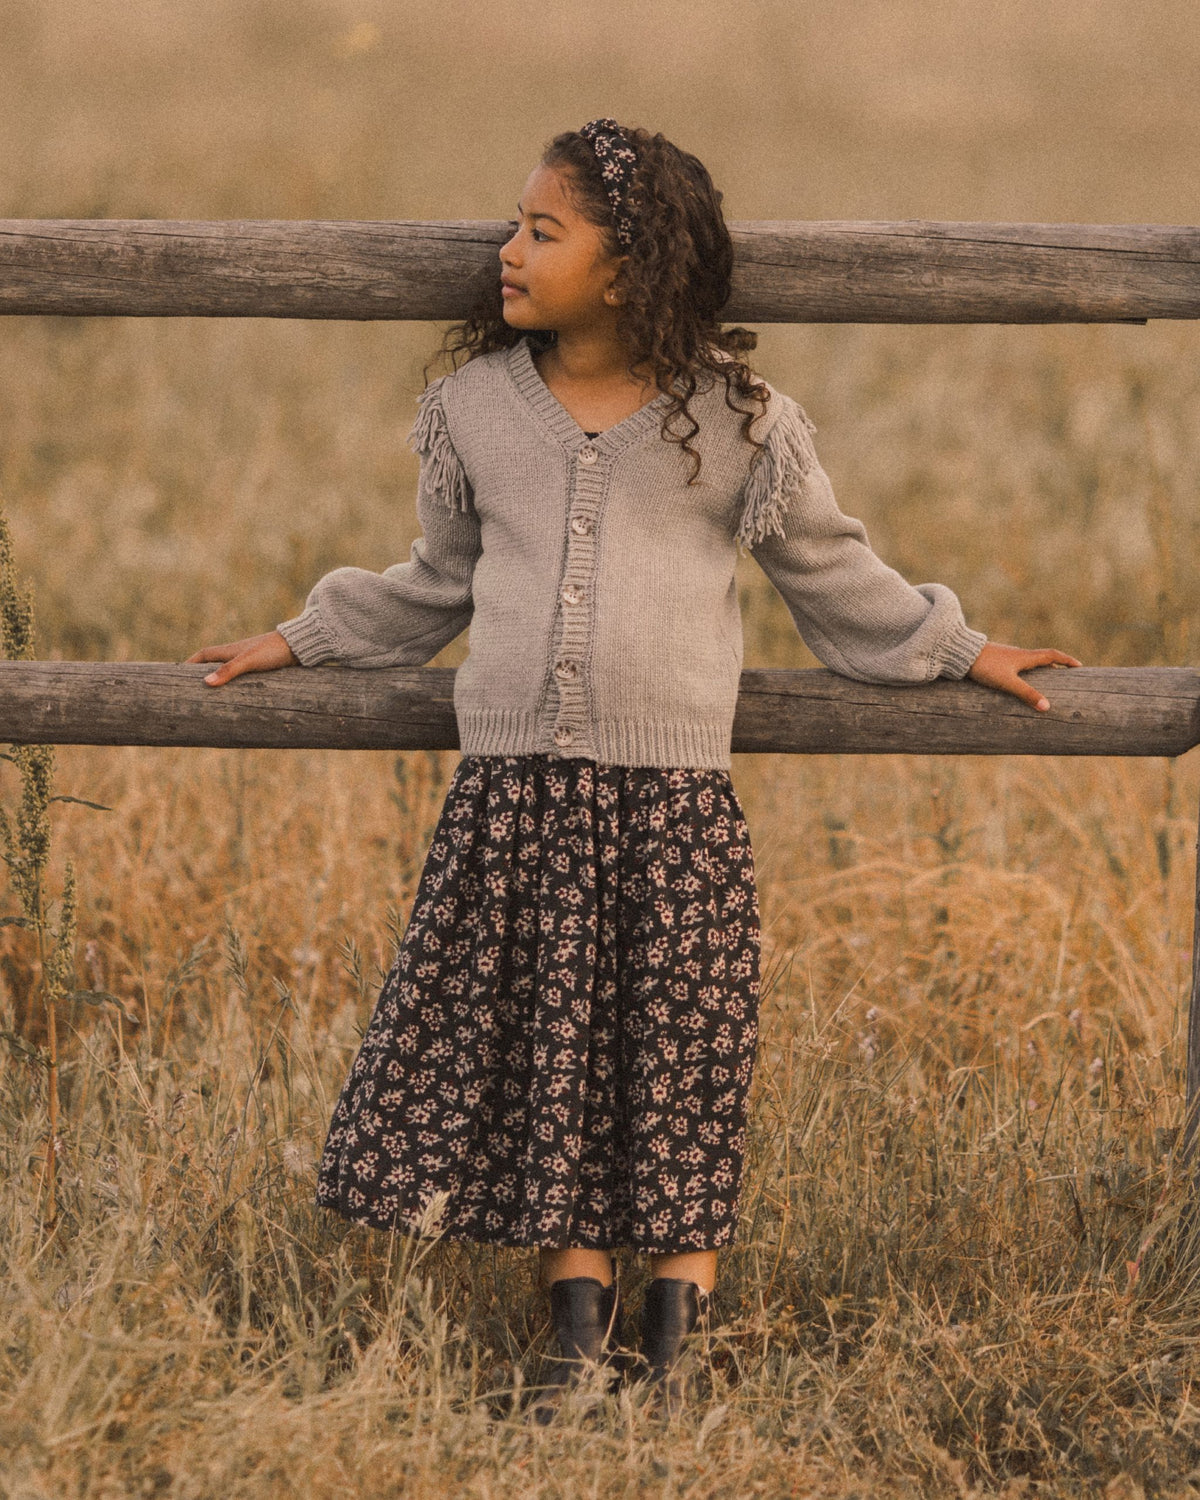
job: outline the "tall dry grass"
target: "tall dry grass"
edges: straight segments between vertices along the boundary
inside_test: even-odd
[[[1198,782],[1192,762],[738,757],[733,773],[752,828],[764,917],[763,1041],[741,1235],[723,1263],[718,1313],[693,1410],[673,1431],[654,1423],[638,1392],[582,1401],[557,1428],[529,1432],[513,1413],[522,1384],[537,1378],[548,1331],[527,1254],[387,1239],[316,1213],[312,1175],[330,1110],[404,921],[455,756],[66,749],[58,754],[58,788],[113,809],[57,806],[52,885],[69,854],[80,873],[79,980],[113,1000],[63,1009],[58,1234],[45,1238],[38,1205],[46,1126],[36,963],[21,930],[0,931],[3,1122],[0,1495],[510,1495],[1185,1494],[1200,1484],[1196,1259],[1177,1159]],[[605,112],[661,127],[711,163],[734,217],[912,217],[1188,221],[1199,127],[1188,102],[1199,38],[1188,6],[868,3],[530,7],[259,0],[131,1],[117,13],[61,0],[2,0],[0,215],[465,217],[506,215],[541,141],[563,125]],[[379,567],[405,555],[415,531],[407,431],[435,330],[381,325],[36,319],[8,321],[0,370],[0,485],[48,656],[169,660],[292,614],[316,575],[344,561]],[[1091,662],[1185,664],[1194,652],[1198,384],[1194,329],[765,328],[759,368],[807,406],[840,498],[908,577],[950,582],[991,636],[1064,646]],[[807,663],[782,605],[748,558],[740,564],[748,665]]]

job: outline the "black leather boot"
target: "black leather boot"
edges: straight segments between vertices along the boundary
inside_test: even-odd
[[[711,1297],[691,1281],[669,1278],[655,1278],[647,1291],[643,1307],[641,1352],[648,1368],[648,1378],[660,1390],[666,1414],[673,1415],[682,1409],[686,1398],[686,1377],[679,1364],[684,1343],[709,1308]]]
[[[551,1318],[558,1349],[543,1387],[532,1404],[531,1413],[536,1421],[543,1424],[553,1420],[565,1388],[591,1365],[607,1364],[621,1337],[621,1303],[616,1264],[613,1260],[613,1282],[606,1288],[594,1277],[565,1278],[554,1281],[549,1290]]]

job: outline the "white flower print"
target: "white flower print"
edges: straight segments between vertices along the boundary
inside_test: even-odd
[[[647,945],[645,952],[645,961],[654,968],[660,968],[667,963],[671,952],[670,940],[664,936]]]

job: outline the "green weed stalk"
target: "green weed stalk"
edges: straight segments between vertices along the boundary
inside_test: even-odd
[[[76,887],[73,867],[68,861],[55,920],[50,916],[53,903],[47,894],[47,872],[51,843],[50,805],[58,799],[53,792],[55,759],[52,746],[12,744],[4,757],[17,768],[21,786],[20,803],[12,815],[0,805],[0,855],[7,866],[20,913],[0,917],[0,925],[17,926],[31,931],[36,948],[38,984],[46,1021],[47,1042],[45,1056],[47,1092],[48,1130],[42,1186],[47,1230],[57,1224],[56,1166],[60,1149],[57,1022],[59,1001],[72,989],[76,912]],[[32,660],[35,642],[32,591],[16,584],[11,537],[5,513],[0,505],[0,648],[7,660]]]

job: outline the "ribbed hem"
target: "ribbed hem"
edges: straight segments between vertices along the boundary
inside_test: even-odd
[[[456,716],[459,731],[460,747],[463,754],[525,754],[540,750],[537,715],[528,712],[503,709],[483,709],[466,712],[458,711]]]
[[[284,638],[301,664],[305,666],[319,665],[338,658],[341,654],[315,606],[307,607],[299,616],[279,624],[275,628]]]
[[[593,727],[593,737],[600,751],[598,758],[608,763],[715,769],[731,769],[730,749],[732,725],[707,722],[624,720],[596,721]]]
[[[950,637],[942,646],[938,654],[941,665],[939,675],[955,679],[965,677],[987,641],[986,635],[963,624]]]
[[[665,768],[730,769],[731,724],[681,721],[602,720],[578,731],[572,744],[560,747],[553,739],[552,728],[531,712],[497,709],[459,711],[457,717],[462,755],[511,755],[541,753],[567,758],[590,758],[604,764],[656,766]]]

